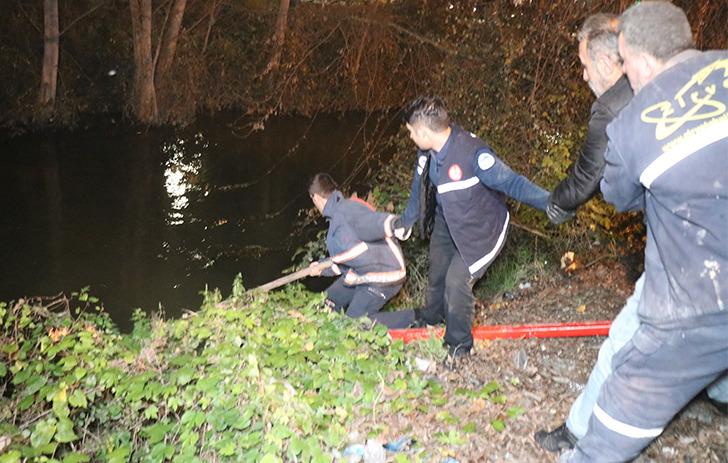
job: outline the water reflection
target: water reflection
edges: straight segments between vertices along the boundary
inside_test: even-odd
[[[306,186],[307,179],[316,171],[329,171],[340,181],[355,173],[364,185],[366,169],[382,162],[381,157],[364,162],[363,147],[370,146],[379,134],[359,116],[340,117],[269,119],[264,130],[243,134],[232,126],[236,119],[216,117],[182,130],[161,129],[142,132],[118,129],[0,141],[0,181],[5,190],[0,199],[0,300],[75,291],[90,284],[92,294],[99,296],[118,323],[128,330],[130,313],[135,306],[154,311],[161,306],[170,317],[199,306],[201,289],[206,285],[228,291],[235,274],[242,273],[246,287],[254,287],[278,276],[290,263],[291,252],[318,230],[293,231],[300,209],[310,207]],[[383,119],[391,124],[389,131],[399,125],[395,118]]]
[[[196,151],[188,155],[185,152],[185,139],[178,139],[173,142],[162,146],[162,152],[166,154],[168,159],[165,163],[166,168],[164,172],[166,190],[171,200],[171,209],[168,215],[167,224],[172,225],[180,225],[184,223],[183,210],[189,205],[188,192],[192,190],[197,183],[202,163],[202,152],[207,149],[209,145],[204,139],[203,134],[198,132],[194,136]]]

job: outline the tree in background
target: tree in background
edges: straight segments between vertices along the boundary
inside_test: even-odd
[[[132,111],[138,121],[147,124],[156,124],[159,119],[159,111],[157,105],[157,88],[162,85],[165,77],[171,66],[175,54],[183,17],[186,6],[186,0],[175,0],[168,8],[162,25],[160,38],[154,56],[152,52],[152,33],[153,25],[152,0],[130,0],[130,6],[132,25],[134,60],[134,75],[132,103]]]
[[[44,10],[44,49],[39,100],[43,113],[47,115],[54,109],[57,87],[58,68],[59,58],[59,40],[60,38],[58,0],[44,0],[43,8]]]
[[[280,62],[281,54],[285,41],[287,26],[288,13],[290,4],[290,0],[280,0],[279,8],[275,27],[274,42],[274,51],[265,71],[266,73],[275,71],[278,67]]]

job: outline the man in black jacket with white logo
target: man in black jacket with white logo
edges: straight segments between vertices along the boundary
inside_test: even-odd
[[[395,237],[406,238],[409,233],[400,234],[401,230],[409,230],[419,221],[421,231],[430,238],[427,302],[422,311],[418,312],[418,321],[427,324],[447,323],[444,340],[452,357],[470,353],[473,344],[472,325],[474,314],[473,286],[495,259],[504,245],[510,218],[502,193],[541,210],[545,210],[549,193],[513,171],[497,157],[492,149],[474,134],[463,129],[451,122],[444,103],[439,97],[419,97],[405,109],[405,122],[411,138],[418,148],[409,201],[402,217],[402,226],[395,227]]]

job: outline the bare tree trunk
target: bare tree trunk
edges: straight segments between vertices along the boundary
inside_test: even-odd
[[[156,64],[155,73],[155,83],[158,89],[173,61],[179,37],[181,25],[185,10],[187,0],[175,0],[171,8],[170,21],[164,31],[163,39],[160,43],[160,47],[159,58]]]
[[[276,24],[274,39],[274,52],[267,66],[266,72],[270,72],[276,70],[280,63],[280,59],[285,41],[285,37],[287,29],[287,21],[290,3],[290,0],[280,0],[279,9]]]
[[[52,110],[55,102],[57,87],[57,81],[59,57],[59,23],[58,0],[44,0],[44,51],[39,99],[40,104],[47,108],[48,110]]]
[[[158,112],[156,100],[156,92],[154,82],[154,64],[152,54],[152,9],[151,0],[130,0],[130,6],[132,22],[133,42],[135,68],[134,87],[134,95],[132,105],[134,113],[140,122],[152,124],[158,121]]]

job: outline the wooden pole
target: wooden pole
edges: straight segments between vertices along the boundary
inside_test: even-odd
[[[314,271],[319,272],[334,265],[331,259],[326,259],[306,268],[284,276],[253,289],[266,292],[305,277],[312,276]]]

